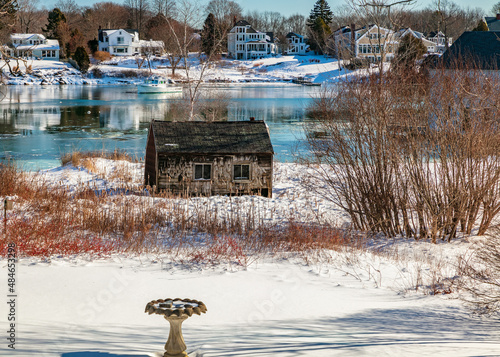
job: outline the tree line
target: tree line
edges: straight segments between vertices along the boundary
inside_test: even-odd
[[[346,5],[331,10],[326,0],[318,0],[308,16],[301,14],[284,16],[278,12],[268,11],[245,11],[237,2],[230,0],[210,0],[205,6],[190,0],[127,0],[122,4],[107,1],[95,3],[91,6],[81,6],[74,0],[58,0],[53,10],[43,9],[39,0],[1,0],[0,11],[2,18],[0,29],[3,43],[8,42],[8,35],[13,32],[24,33],[44,33],[48,36],[59,40],[61,44],[61,54],[63,58],[73,54],[77,47],[82,46],[93,52],[95,48],[91,41],[95,40],[99,28],[129,28],[138,30],[142,39],[158,39],[158,27],[166,19],[182,22],[182,9],[188,7],[196,13],[189,25],[193,30],[202,30],[204,20],[212,24],[215,35],[221,36],[227,33],[237,19],[246,19],[256,30],[272,32],[283,50],[286,44],[286,33],[293,32],[309,37],[312,50],[319,50],[331,33],[341,26],[376,22],[383,26],[410,27],[421,32],[442,31],[448,37],[456,38],[464,31],[473,30],[484,15],[484,11],[479,8],[463,8],[450,0],[436,0],[424,9],[406,9],[402,7],[392,12],[380,11],[379,17],[375,19],[372,12],[366,11],[370,4],[369,0],[349,0]],[[493,13],[500,11],[500,1],[492,9]],[[379,9],[392,8],[385,1]],[[224,40],[219,51],[226,51],[226,44]],[[207,19],[211,13],[213,18]]]

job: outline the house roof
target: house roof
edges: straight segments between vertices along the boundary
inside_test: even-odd
[[[250,26],[250,22],[249,24],[248,22],[244,20],[240,20],[236,22],[234,26]]]
[[[491,70],[496,70],[500,69],[500,32],[486,31],[469,31],[463,33],[443,55],[443,63],[445,67],[449,68],[455,65],[473,64],[474,62],[480,69]]]
[[[126,32],[132,36],[136,35],[134,34],[139,32],[135,29],[99,29],[98,32],[98,39],[100,42],[104,42],[104,36],[109,36],[117,31],[119,31],[121,30]]]
[[[298,34],[293,32],[289,32],[286,36],[286,38],[290,38],[295,37],[302,38],[304,37]]]
[[[440,31],[434,31],[427,33],[424,35],[428,38],[441,37],[445,37],[443,33]]]
[[[18,33],[14,33],[10,35],[11,39],[15,39],[26,40],[30,39],[31,37],[35,37],[43,39],[45,39],[45,37],[43,34],[27,33],[22,33],[24,34]]]
[[[489,31],[500,31],[500,20],[496,17],[485,17],[485,21],[488,27]]]
[[[268,128],[264,121],[240,121],[218,122],[177,122],[153,121],[151,127],[153,131],[157,153],[170,154],[225,154],[274,153],[269,134]]]
[[[50,39],[49,40],[45,40],[45,43],[43,43],[35,45],[19,45],[15,47],[15,49],[20,51],[25,50],[33,51],[34,50],[60,50],[60,48],[58,40]]]

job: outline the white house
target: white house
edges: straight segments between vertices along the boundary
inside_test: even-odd
[[[436,51],[434,52],[442,54],[447,50],[445,49],[449,48],[452,44],[452,38],[448,36],[448,46],[446,46],[446,36],[440,31],[436,31],[438,32],[431,32],[427,34],[426,38],[436,44]]]
[[[233,27],[228,34],[228,56],[241,60],[255,59],[272,56],[277,54],[277,47],[273,40],[273,32],[261,32],[254,29],[251,26],[246,20],[240,20]]]
[[[164,45],[162,41],[144,40],[140,40],[138,31],[131,29],[98,29],[98,50],[110,53],[111,55],[120,56],[127,56],[142,53],[152,53],[161,54],[164,50]]]
[[[292,55],[305,55],[307,50],[310,46],[305,43],[304,37],[298,34],[291,32],[286,35],[286,37],[288,44],[287,50],[287,54]]]
[[[53,39],[46,39],[44,35],[40,34],[10,34],[11,43],[9,50],[9,55],[20,57],[59,61],[60,46],[58,41]]]

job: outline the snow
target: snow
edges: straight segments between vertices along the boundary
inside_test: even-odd
[[[342,67],[342,62],[335,59],[312,55],[300,56],[281,56],[245,61],[224,59],[209,65],[201,75],[203,67],[193,53],[189,60],[189,78],[196,79],[202,77],[203,81],[208,82],[253,83],[258,82],[265,83],[288,82],[299,77],[305,77],[313,83],[320,83],[335,82],[361,71],[349,71]],[[32,72],[19,76],[9,76],[6,83],[12,85],[67,84],[107,85],[111,84],[130,85],[135,85],[142,81],[141,78],[152,74],[170,76],[169,62],[166,56],[153,58],[151,62],[151,73],[147,61],[139,68],[140,58],[132,56],[120,56],[90,67],[88,75],[83,75],[66,62],[43,60],[27,60],[27,66],[31,66]],[[180,65],[175,72],[181,79],[186,79],[186,72]],[[102,78],[95,78],[90,74],[95,69],[102,73]],[[21,71],[26,72],[24,63],[20,62]],[[0,59],[0,66],[4,63]],[[3,69],[7,74],[7,68]]]
[[[431,288],[433,279],[453,280],[458,259],[472,244],[464,239],[437,245],[409,240],[374,240],[368,249],[350,249],[320,252],[307,264],[298,257],[257,257],[245,268],[227,264],[208,266],[179,263],[162,252],[137,255],[116,254],[110,257],[90,260],[83,256],[53,257],[49,260],[22,257],[17,264],[17,339],[15,351],[7,350],[5,338],[0,354],[7,356],[109,357],[160,356],[168,336],[168,323],[160,316],[143,313],[147,302],[167,297],[202,300],[208,309],[207,314],[194,315],[183,323],[183,332],[190,357],[253,356],[445,356],[497,355],[500,348],[500,334],[497,321],[473,317],[464,307],[454,286],[450,295]],[[261,214],[279,222],[287,219],[290,209],[305,220],[311,220],[311,205],[323,219],[336,220],[338,225],[349,222],[344,214],[325,200],[311,195],[300,185],[304,168],[296,164],[275,163],[273,199],[250,196],[234,197],[242,204],[260,204]],[[110,179],[119,166],[128,170],[132,185],[140,183],[143,164],[96,159],[93,171],[67,166],[41,172],[38,177],[54,185],[63,185],[72,190],[91,185],[101,189],[120,186],[122,174]],[[220,210],[228,208],[228,197],[210,197],[182,200],[188,205],[207,204]],[[1,259],[0,286],[7,287],[7,260]],[[8,305],[0,304],[0,316],[6,318]],[[420,280],[420,289],[414,289]]]

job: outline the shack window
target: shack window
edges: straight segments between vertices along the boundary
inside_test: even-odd
[[[249,180],[250,178],[250,165],[248,164],[237,164],[239,165],[234,165],[233,171],[234,175],[233,174],[234,180]]]
[[[210,180],[211,178],[211,164],[195,164],[195,168],[194,177],[195,180]]]

